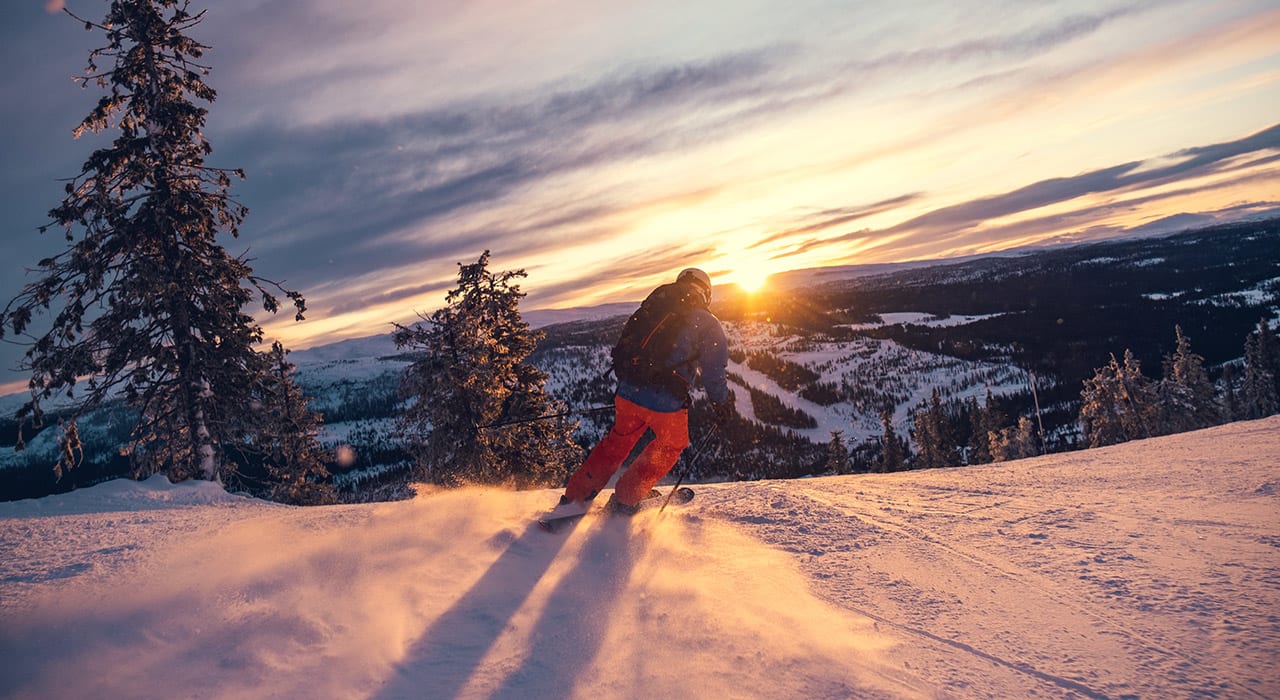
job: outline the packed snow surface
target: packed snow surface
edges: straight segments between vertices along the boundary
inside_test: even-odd
[[[1014,698],[1277,698],[1280,687],[1280,417],[1118,446],[980,467],[800,480],[701,485],[692,504],[623,521],[590,516],[568,534],[550,535],[530,525],[557,493],[473,489],[422,494],[410,502],[297,509],[230,495],[211,484],[117,481],[69,494],[0,505],[0,698]]]

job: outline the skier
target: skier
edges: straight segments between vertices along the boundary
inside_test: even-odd
[[[733,395],[726,385],[727,341],[719,320],[708,310],[712,287],[709,276],[699,268],[681,270],[675,282],[656,288],[628,323],[614,352],[614,369],[618,379],[615,395],[615,423],[568,481],[561,504],[584,503],[593,499],[616,472],[647,430],[655,435],[620,478],[605,510],[611,514],[628,515],[636,513],[639,503],[672,468],[689,442],[688,419],[689,387],[699,372],[718,423],[731,415]]]

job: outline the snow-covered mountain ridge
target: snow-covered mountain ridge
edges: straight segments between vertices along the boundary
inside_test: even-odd
[[[483,489],[422,493],[412,501],[329,507],[288,507],[228,494],[213,484],[116,481],[64,495],[0,504],[0,697],[565,698],[1082,698],[1278,697],[1280,685],[1271,670],[1280,653],[1280,522],[1280,416],[1099,449],[968,468],[698,486],[698,497],[688,506],[623,522],[592,517],[563,537],[532,528],[532,516],[555,501],[555,491],[505,492]]]

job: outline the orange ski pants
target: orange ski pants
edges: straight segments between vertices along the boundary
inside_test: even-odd
[[[687,408],[672,412],[658,412],[640,406],[621,397],[615,396],[615,423],[608,433],[592,450],[582,465],[570,478],[564,494],[569,500],[587,500],[594,497],[608,482],[629,455],[646,430],[652,430],[655,437],[642,451],[619,479],[615,488],[615,499],[624,505],[633,505],[639,502],[676,463],[681,453],[689,444]]]

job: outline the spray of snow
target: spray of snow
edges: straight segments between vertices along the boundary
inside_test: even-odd
[[[702,485],[692,504],[623,521],[589,517],[567,535],[547,535],[528,524],[556,493],[467,490],[425,493],[410,502],[295,509],[231,495],[210,484],[117,481],[74,493],[0,506],[0,697],[365,697],[369,698],[700,697],[1277,697],[1280,687],[1266,668],[1280,653],[1277,571],[1280,417],[1103,449],[980,467],[776,482]]]

